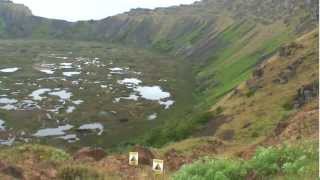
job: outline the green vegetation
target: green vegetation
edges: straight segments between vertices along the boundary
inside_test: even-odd
[[[169,117],[164,124],[148,133],[143,143],[154,146],[161,146],[165,144],[187,138],[209,121],[215,118],[215,115],[208,116],[207,111],[225,95],[231,91],[237,86],[249,78],[255,66],[271,54],[275,52],[278,47],[289,40],[292,35],[288,29],[284,28],[279,24],[262,29],[253,21],[243,21],[227,28],[216,36],[215,40],[218,45],[212,55],[212,56],[204,66],[196,65],[193,68],[193,74],[196,78],[196,93],[192,92],[193,96],[196,100],[192,107],[186,108],[184,112],[178,111],[181,114]],[[276,33],[267,35],[263,34],[274,28],[280,29]],[[249,92],[246,96],[251,97],[255,92]],[[263,129],[263,124],[259,127]]]
[[[172,50],[173,48],[173,43],[169,40],[160,40],[158,41],[153,44],[153,48],[161,52],[168,52]]]
[[[2,35],[5,31],[5,24],[4,20],[0,17],[0,35]]]
[[[26,144],[24,145],[16,146],[16,147],[3,150],[0,153],[0,158],[2,159],[6,159],[13,162],[21,161],[21,160],[29,158],[30,154],[31,154],[35,157],[36,156],[38,160],[43,161],[45,161],[55,163],[59,163],[63,161],[69,160],[71,159],[70,155],[65,152],[65,151],[52,147],[34,144]]]
[[[208,158],[203,159],[190,165],[185,166],[173,176],[174,180],[194,179],[205,180],[235,180],[246,179],[246,177],[255,177],[255,179],[316,179],[318,168],[318,158],[317,143],[313,142],[306,142],[308,143],[303,143],[297,146],[284,146],[279,148],[275,147],[263,148],[264,147],[258,148],[254,156],[250,160],[246,161],[239,159],[228,159],[220,158],[216,159]]]
[[[265,36],[261,37],[255,33],[259,30],[262,35],[264,30],[255,29],[253,22],[242,22],[242,23],[234,25],[217,36],[220,47],[216,51],[207,66],[197,74],[197,79],[201,85],[198,89],[200,99],[198,100],[202,103],[214,104],[220,98],[242,82],[248,79],[252,72],[253,68],[258,63],[266,56],[272,53],[282,44],[288,41],[291,36],[289,32],[281,30],[269,37]],[[205,83],[205,81],[213,82],[212,77],[216,83]],[[255,43],[256,39],[259,39],[259,44]]]
[[[65,166],[60,169],[58,173],[58,175],[59,179],[64,180],[103,180],[105,179],[103,175],[98,172],[94,169],[86,166],[76,165],[68,165],[70,166]]]

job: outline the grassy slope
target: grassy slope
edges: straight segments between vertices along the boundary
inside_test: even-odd
[[[304,48],[296,50],[292,56],[288,57],[279,57],[277,50],[274,55],[263,61],[258,67],[262,65],[264,72],[262,78],[258,80],[252,77],[251,73],[247,75],[249,79],[240,83],[235,85],[235,89],[228,93],[225,91],[226,95],[220,99],[216,99],[217,103],[211,103],[212,101],[206,101],[210,104],[215,104],[211,106],[209,106],[212,113],[218,109],[223,112],[220,115],[227,117],[232,117],[233,120],[226,123],[220,127],[216,135],[221,135],[227,130],[231,130],[235,132],[232,142],[245,143],[254,142],[252,141],[258,137],[262,138],[269,135],[280,120],[285,120],[287,119],[298,111],[294,109],[287,109],[285,106],[286,103],[291,101],[296,94],[298,89],[305,85],[312,83],[318,79],[317,58],[318,50],[318,46],[317,42],[318,38],[316,31],[313,31],[296,40],[297,43],[302,45]],[[285,71],[288,66],[295,63],[299,59],[303,60],[301,65],[299,65],[295,72],[286,84],[277,84],[272,81],[278,78],[280,73]],[[252,80],[254,85],[261,86],[256,91],[252,91],[248,84],[252,84]],[[202,130],[213,128],[204,124]],[[310,107],[317,107],[317,103],[313,102]],[[247,123],[251,124],[249,128],[243,128]],[[205,105],[200,105],[200,107],[205,107]],[[215,98],[215,94],[213,93],[213,98]],[[211,121],[216,120],[213,117]]]
[[[197,179],[219,179],[218,176],[222,175],[232,179],[239,178],[241,169],[244,171],[243,177],[250,176],[250,166],[256,166],[258,163],[251,164],[255,158],[262,157],[266,159],[260,160],[263,171],[272,167],[272,159],[277,159],[277,153],[272,153],[267,150],[261,154],[257,154],[249,161],[238,160],[231,157],[249,149],[255,149],[259,145],[268,146],[272,145],[277,146],[280,142],[281,146],[289,144],[294,146],[293,149],[298,148],[301,154],[303,160],[298,160],[299,155],[294,155],[293,161],[272,172],[267,172],[268,178],[261,172],[256,173],[258,180],[260,175],[267,179],[301,179],[301,177],[308,179],[314,179],[317,175],[318,168],[314,166],[318,161],[318,131],[317,133],[318,125],[316,122],[318,118],[318,112],[310,116],[310,112],[318,110],[318,102],[316,99],[311,101],[300,109],[287,108],[286,104],[291,102],[296,95],[299,88],[305,85],[318,81],[318,35],[317,31],[313,31],[297,39],[295,43],[304,47],[293,50],[293,54],[288,57],[280,57],[277,53],[261,63],[258,67],[262,68],[264,72],[262,78],[256,79],[250,75],[250,79],[237,86],[237,90],[229,93],[219,100],[210,110],[215,111],[218,107],[223,109],[222,114],[227,117],[232,117],[232,120],[222,125],[214,136],[223,139],[225,132],[234,132],[233,138],[224,140],[223,145],[217,146],[218,151],[206,153],[207,155],[215,157],[209,159],[205,164],[201,161],[181,169],[175,176],[175,179],[183,179],[187,177]],[[213,141],[214,137],[202,137],[200,138],[191,138],[177,143],[173,143],[161,149],[161,151],[165,152],[171,149],[175,149],[179,152],[186,155],[193,155],[199,149],[203,149],[208,142]],[[302,63],[297,68],[294,74],[290,76],[289,81],[284,84],[276,84],[272,81],[278,78],[280,73],[286,71],[286,68],[302,59]],[[291,124],[277,137],[273,137],[277,125],[285,122]],[[254,92],[251,92],[248,84],[255,83],[262,87]],[[312,155],[308,159],[303,159],[310,151]],[[205,125],[203,131],[213,127]],[[297,143],[297,138],[303,139]],[[280,159],[283,159],[282,155],[278,154]],[[252,167],[256,170],[260,167]],[[296,169],[290,172],[290,168]],[[270,141],[270,137],[275,139]]]
[[[220,44],[228,44],[227,46],[220,49],[215,50],[213,58],[205,68],[200,70],[197,74],[197,78],[199,82],[213,80],[216,82],[203,83],[207,87],[200,93],[200,101],[210,103],[208,104],[213,104],[221,97],[231,90],[237,85],[248,78],[251,73],[254,66],[265,56],[271,53],[281,44],[287,41],[292,36],[289,30],[283,27],[285,26],[280,22],[267,26],[257,25],[250,22],[242,22],[242,23],[234,25],[221,33],[217,36],[217,40],[223,42]]]
[[[233,24],[227,27],[221,32],[215,35],[214,40],[218,44],[205,66],[199,66],[197,62],[193,67],[193,71],[196,76],[196,89],[194,96],[197,100],[192,108],[188,112],[172,116],[164,125],[157,129],[152,131],[147,140],[147,144],[155,146],[162,145],[166,143],[183,139],[191,135],[194,131],[198,130],[201,125],[213,118],[216,114],[207,112],[211,106],[218,102],[218,100],[232,90],[240,83],[248,79],[254,68],[263,58],[271,54],[282,44],[288,41],[293,35],[287,27],[279,21],[266,26],[249,20]]]
[[[316,32],[312,32],[297,40],[297,42],[303,45],[304,49],[299,49],[290,57],[280,57],[276,55],[272,57],[265,64],[263,78],[256,83],[263,87],[255,91],[251,96],[248,83],[243,83],[237,88],[240,92],[240,95],[235,95],[227,96],[220,101],[213,109],[220,107],[224,110],[223,114],[226,116],[232,116],[234,120],[229,123],[224,124],[218,131],[218,135],[227,130],[234,130],[234,139],[237,143],[250,142],[258,137],[267,136],[275,127],[279,121],[287,119],[295,110],[288,110],[284,108],[285,104],[295,96],[299,88],[300,88],[304,85],[310,84],[318,79],[317,58],[318,51],[317,44],[317,36]],[[302,64],[298,66],[297,70],[289,80],[287,84],[277,84],[272,81],[279,77],[280,73],[285,71],[288,66],[298,60],[299,58],[303,60]],[[249,123],[251,124],[249,128],[241,128]]]

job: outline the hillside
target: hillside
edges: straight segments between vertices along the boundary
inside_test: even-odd
[[[82,154],[77,151],[82,144],[66,146],[46,139],[42,141],[32,140],[26,145],[22,141],[29,138],[27,126],[33,127],[56,123],[40,121],[48,115],[42,112],[41,116],[30,116],[30,120],[21,123],[10,117],[21,117],[19,113],[12,113],[0,109],[0,116],[12,119],[5,123],[22,128],[9,133],[24,134],[16,146],[0,148],[0,177],[7,180],[12,177],[23,179],[73,179],[77,176],[81,179],[148,179],[155,178],[149,167],[151,159],[155,157],[166,160],[164,179],[287,179],[297,178],[314,179],[317,175],[318,152],[315,147],[318,143],[319,71],[318,0],[285,0],[281,1],[267,0],[204,0],[193,4],[152,10],[144,9],[136,9],[97,21],[70,22],[33,16],[30,10],[25,6],[8,1],[0,0],[0,49],[3,66],[14,65],[30,70],[23,70],[29,78],[23,81],[32,85],[31,77],[38,81],[40,74],[32,71],[42,63],[76,63],[81,62],[76,58],[89,56],[101,58],[101,62],[110,69],[124,67],[137,71],[130,74],[134,80],[145,81],[147,85],[154,84],[163,86],[175,100],[172,108],[156,110],[161,104],[145,101],[127,101],[137,96],[124,96],[136,86],[125,89],[119,85],[120,76],[109,80],[118,84],[108,91],[89,85],[84,98],[92,97],[92,101],[81,108],[81,117],[60,113],[53,117],[63,122],[80,124],[82,120],[99,121],[108,124],[105,134],[99,137],[80,134],[84,144],[96,147]],[[48,84],[53,87],[77,89],[73,82],[77,80],[87,82],[94,80],[99,83],[108,76],[102,67],[94,67],[90,66],[76,79],[35,84],[41,87]],[[127,153],[132,150],[141,152],[144,162],[136,168],[127,165]],[[15,85],[5,87],[6,84],[23,77],[19,72],[11,79],[3,77],[0,92]],[[143,121],[146,116],[150,117],[149,108],[158,119],[150,124]],[[119,107],[112,98],[115,90],[119,90]],[[65,150],[36,144],[37,143],[61,147]],[[87,77],[92,70],[96,75]],[[1,133],[0,137],[8,137],[6,133]],[[52,103],[55,99],[48,98],[48,103]],[[113,110],[111,114],[101,110]],[[53,59],[52,54],[61,55]],[[110,143],[106,147],[104,140]]]
[[[318,175],[318,169],[315,165],[318,161],[317,145],[318,133],[318,86],[317,81],[318,73],[316,69],[318,61],[317,57],[318,51],[317,45],[318,33],[313,31],[279,48],[274,55],[261,62],[247,81],[242,83],[233,91],[229,93],[213,107],[212,112],[221,107],[219,116],[206,124],[197,137],[167,145],[159,149],[153,148],[144,148],[139,146],[131,147],[123,152],[115,152],[107,155],[101,154],[101,149],[85,153],[85,150],[72,155],[61,150],[45,146],[35,145],[24,145],[8,148],[3,148],[0,152],[2,172],[0,177],[7,179],[11,177],[31,179],[39,178],[44,179],[73,179],[77,177],[81,179],[91,178],[96,179],[156,179],[149,167],[151,158],[155,157],[165,160],[166,170],[162,178],[167,179],[184,179],[188,178],[219,179],[220,176],[232,179],[302,179],[315,179]],[[129,150],[139,151],[141,158],[141,164],[137,167],[127,166],[127,154]],[[223,125],[217,128],[218,120],[223,121]],[[191,162],[191,165],[180,167]]]

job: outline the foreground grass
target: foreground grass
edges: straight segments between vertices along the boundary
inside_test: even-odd
[[[317,142],[307,142],[293,146],[289,146],[262,148],[258,148],[255,154],[251,159],[247,161],[240,159],[219,159],[205,158],[190,165],[185,166],[173,176],[173,180],[182,180],[187,179],[191,180],[195,179],[200,180],[234,180],[245,179],[250,177],[256,179],[317,179],[318,166],[317,165],[318,159]]]

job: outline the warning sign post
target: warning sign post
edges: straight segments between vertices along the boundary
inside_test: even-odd
[[[129,155],[129,165],[134,166],[138,166],[138,159],[139,155],[138,157],[138,152],[130,152]]]
[[[153,163],[152,170],[157,174],[161,174],[163,173],[164,161],[162,160],[157,159],[153,159]]]

